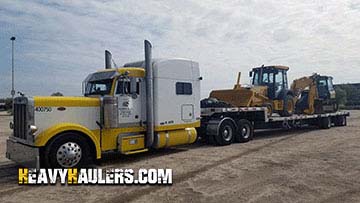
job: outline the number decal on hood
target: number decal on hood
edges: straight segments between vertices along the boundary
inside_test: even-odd
[[[35,111],[38,112],[52,112],[52,108],[50,107],[35,107]]]

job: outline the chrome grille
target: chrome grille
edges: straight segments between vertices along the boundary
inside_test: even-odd
[[[14,121],[14,136],[23,139],[27,140],[27,113],[28,115],[27,108],[27,102],[22,101],[20,102],[16,100],[19,98],[16,98],[14,102],[13,123]]]

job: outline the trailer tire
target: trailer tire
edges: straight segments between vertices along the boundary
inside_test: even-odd
[[[84,137],[76,133],[72,132],[67,132],[57,136],[47,144],[44,150],[44,163],[47,168],[77,168],[85,166],[91,164],[92,158],[89,145]]]
[[[249,121],[245,119],[242,119],[238,121],[238,130],[236,135],[235,136],[235,141],[241,143],[247,142],[253,139],[253,134],[254,130],[253,126],[250,121]]]
[[[233,142],[235,134],[236,134],[236,130],[235,126],[233,122],[229,120],[224,120],[220,125],[219,127],[218,134],[213,136],[217,145],[223,146],[225,145],[229,145]]]
[[[320,128],[324,129],[328,129],[331,128],[331,118],[329,117],[322,117],[320,121]]]
[[[337,118],[336,116],[335,125],[336,126],[346,126],[347,125],[347,121],[346,116],[338,116]]]

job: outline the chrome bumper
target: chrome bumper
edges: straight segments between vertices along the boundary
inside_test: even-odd
[[[17,141],[13,139],[10,138],[7,140],[6,157],[7,158],[23,166],[31,168],[38,168],[40,167],[40,163],[39,148],[26,145]]]

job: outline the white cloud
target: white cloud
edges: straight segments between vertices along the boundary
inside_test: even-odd
[[[0,6],[0,43],[5,45],[0,50],[0,86],[4,87],[0,92],[0,96],[6,96],[10,90],[10,54],[10,38],[13,34],[17,36],[16,47],[16,88],[32,95],[47,95],[59,90],[67,95],[81,94],[81,81],[89,72],[103,68],[103,50],[110,49],[118,65],[143,58],[143,39],[150,39],[154,46],[154,57],[186,57],[200,62],[202,75],[204,79],[202,83],[202,96],[206,97],[211,89],[232,87],[238,71],[243,72],[242,81],[247,82],[247,72],[253,67],[264,64],[281,64],[290,66],[289,77],[293,79],[316,72],[333,75],[336,82],[357,82],[360,75],[360,20],[360,5],[354,1],[340,1],[336,0],[322,1],[288,1],[282,0],[266,1],[254,0],[232,1],[189,0],[185,1],[90,1],[49,1],[45,4],[40,1],[1,1]]]

